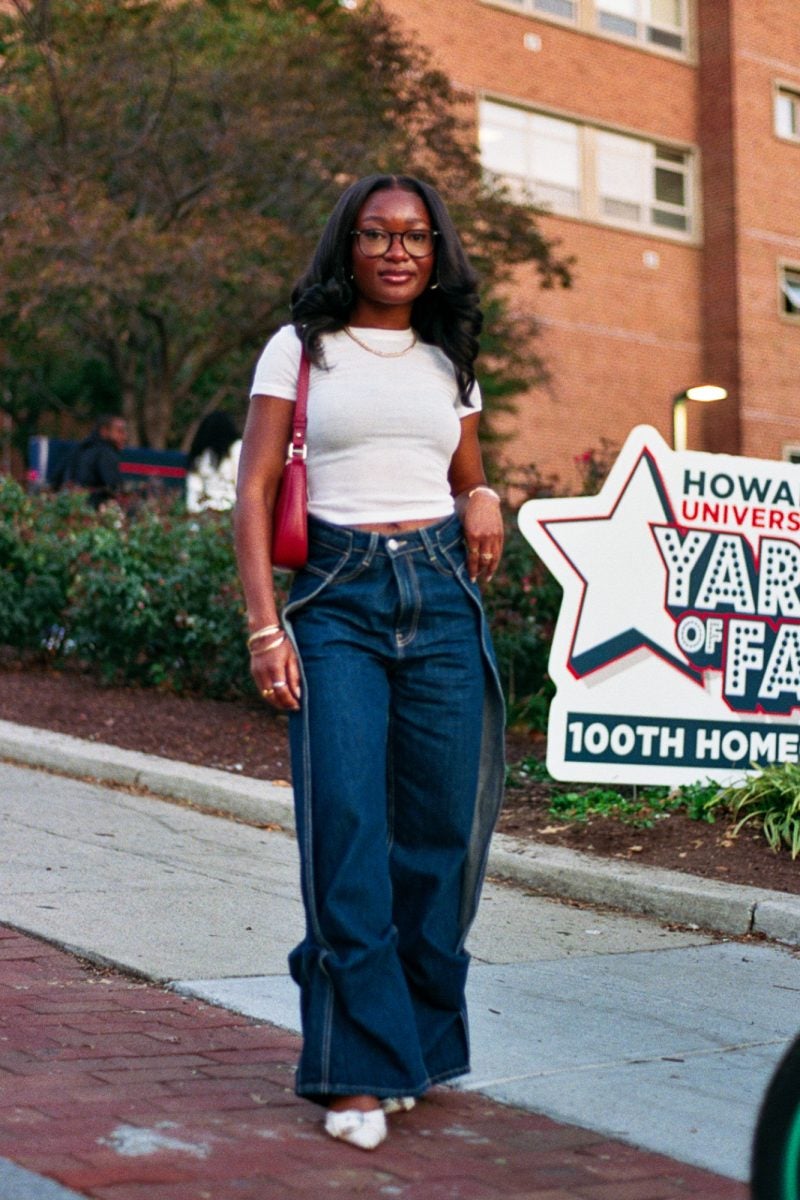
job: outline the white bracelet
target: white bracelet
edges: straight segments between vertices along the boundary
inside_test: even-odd
[[[487,485],[477,485],[467,492],[467,502],[477,493],[484,493],[490,496],[499,503],[501,502],[501,498],[496,491]]]
[[[286,639],[285,633],[281,633],[279,637],[269,643],[260,649],[254,649],[250,648],[250,653],[251,657],[259,657],[271,651],[284,643]]]

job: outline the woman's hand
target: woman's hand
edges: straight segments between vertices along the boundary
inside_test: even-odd
[[[461,516],[467,549],[467,562],[470,579],[474,582],[483,576],[487,582],[491,580],[499,564],[503,549],[504,531],[499,498],[487,488],[477,490],[465,501]]]
[[[280,710],[297,710],[300,706],[300,670],[293,649],[279,623],[270,556],[272,510],[283,467],[285,448],[291,435],[293,402],[276,397],[255,396],[250,404],[237,477],[237,501],[234,517],[237,560],[247,603],[251,673],[263,698]]]
[[[251,649],[251,672],[262,697],[279,710],[295,711],[300,708],[301,689],[299,664],[293,648],[285,634],[279,645],[272,645],[270,649],[262,648],[257,641]]]
[[[461,418],[461,434],[458,446],[450,464],[449,479],[457,513],[462,523],[467,549],[468,571],[473,583],[482,575],[488,583],[499,565],[504,539],[504,531],[499,497],[486,482],[478,436],[479,416],[477,412]]]

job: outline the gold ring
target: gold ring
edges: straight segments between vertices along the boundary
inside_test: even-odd
[[[481,561],[490,561],[493,559],[493,555],[490,553],[482,553],[480,556]]]
[[[479,552],[477,547],[470,547],[469,550],[469,554],[472,555],[477,555]]]
[[[274,688],[263,689],[261,695],[266,698],[271,697],[274,693]]]

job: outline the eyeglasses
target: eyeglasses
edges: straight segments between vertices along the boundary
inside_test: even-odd
[[[365,257],[372,258],[382,257],[389,252],[395,238],[398,238],[406,253],[413,258],[425,258],[433,253],[438,231],[426,229],[417,229],[396,233],[374,228],[353,231],[352,236],[356,239],[359,250]]]

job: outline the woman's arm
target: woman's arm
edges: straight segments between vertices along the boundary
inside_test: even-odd
[[[267,396],[254,396],[251,402],[243,438],[237,478],[237,498],[234,520],[236,555],[246,600],[249,632],[280,625],[273,584],[271,557],[272,514],[290,437],[294,404],[289,400]],[[300,687],[299,667],[290,642],[285,638],[277,645],[272,645],[281,636],[277,633],[260,638],[252,645],[251,671],[262,695],[270,689],[267,698],[279,709],[299,709]]]
[[[476,413],[461,419],[461,439],[450,463],[449,480],[457,511],[463,525],[468,551],[468,565],[470,577],[474,582],[482,573],[489,581],[497,569],[502,553],[504,534],[499,499],[486,482],[478,433],[480,414]]]

